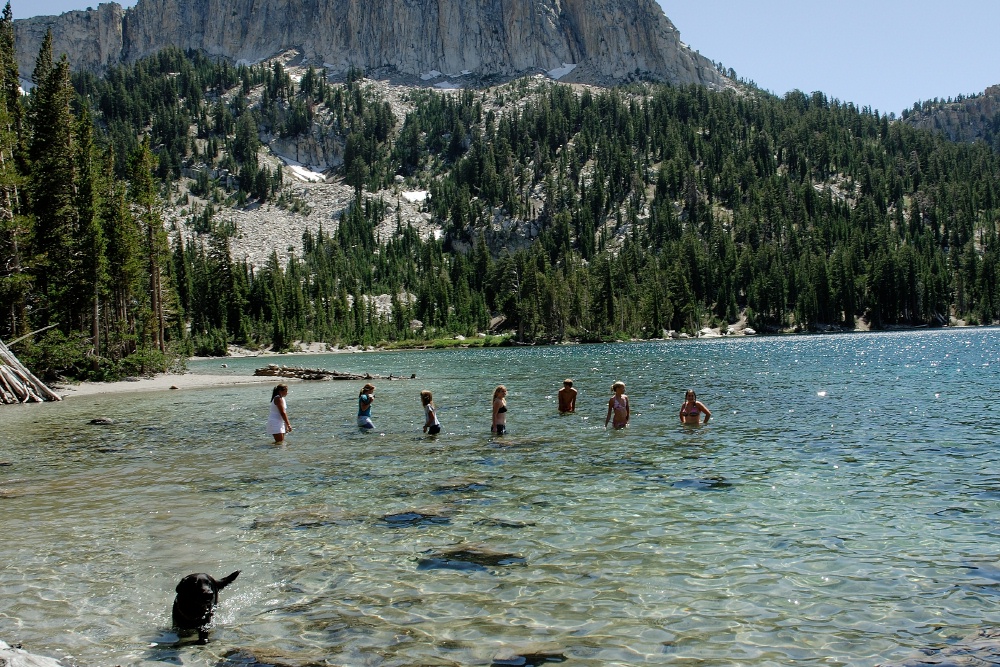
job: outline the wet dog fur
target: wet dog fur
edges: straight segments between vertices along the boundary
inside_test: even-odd
[[[172,613],[173,625],[179,631],[198,631],[199,643],[208,643],[208,630],[212,620],[215,608],[218,604],[218,592],[234,581],[242,571],[237,570],[219,581],[206,573],[196,573],[185,576],[176,586],[176,596],[173,603]]]

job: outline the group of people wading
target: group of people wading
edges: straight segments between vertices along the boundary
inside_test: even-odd
[[[288,393],[288,386],[280,383],[272,390],[267,428],[268,434],[272,435],[276,443],[283,443],[285,434],[292,430],[287,411],[286,397]],[[617,380],[612,386],[612,395],[608,401],[608,408],[605,420],[605,429],[610,422],[614,429],[624,429],[628,427],[631,414],[629,398],[625,393],[625,383]],[[688,389],[679,412],[680,423],[687,425],[695,425],[708,422],[712,414],[702,402],[698,401],[695,391]],[[507,387],[500,385],[493,391],[491,433],[500,436],[506,434]],[[374,400],[375,386],[369,383],[359,391],[357,423],[359,428],[369,430],[376,428],[371,418],[371,411]],[[425,415],[423,433],[436,436],[442,431],[431,391],[424,390],[419,392]],[[558,393],[558,409],[561,414],[574,413],[578,392],[573,386],[573,380],[566,379]]]

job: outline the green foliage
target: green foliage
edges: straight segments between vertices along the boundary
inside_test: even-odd
[[[952,315],[987,324],[1000,319],[998,226],[1000,222],[1000,159],[988,144],[959,144],[823,95],[792,92],[781,99],[754,89],[716,93],[703,88],[642,85],[595,92],[525,79],[487,91],[412,91],[406,116],[399,119],[356,71],[335,85],[321,71],[308,70],[298,85],[279,63],[238,67],[174,49],[98,76],[76,74],[74,103],[65,65],[42,48],[28,105],[11,94],[10,74],[3,74],[0,119],[0,337],[58,322],[46,368],[61,364],[78,374],[161,367],[173,352],[223,355],[229,343],[286,350],[297,340],[405,347],[591,341],[661,337],[665,329],[689,332],[745,320],[762,332],[854,325],[859,317],[876,327],[946,323]],[[344,147],[342,177],[355,191],[354,199],[325,230],[304,234],[302,255],[274,255],[261,267],[233,259],[228,244],[234,230],[214,217],[223,206],[267,202],[307,214],[303,200],[282,189],[281,173],[261,160],[261,136],[326,133]],[[164,182],[192,173],[191,194],[209,201],[187,209],[195,237],[166,242],[160,197]],[[425,209],[444,235],[424,236],[402,219],[388,188],[398,179],[431,192]],[[10,72],[10,31],[0,20],[0,73]],[[503,332],[502,338],[478,338],[479,332]]]

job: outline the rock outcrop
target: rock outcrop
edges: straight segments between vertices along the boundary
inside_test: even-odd
[[[59,16],[42,16],[14,21],[17,57],[20,75],[25,80],[30,80],[39,49],[46,33],[50,28],[53,33],[54,54],[57,59],[64,53],[68,56],[74,69],[99,69],[120,61],[124,46],[123,30],[126,10],[116,3],[104,3],[94,9],[67,12]]]
[[[564,81],[609,84],[638,79],[684,84],[723,85],[726,80],[709,61],[680,42],[680,35],[655,0],[142,0],[128,10],[113,2],[94,9],[15,21],[19,68],[25,78],[29,77],[45,31],[52,29],[55,57],[66,53],[75,69],[99,70],[109,65],[133,61],[173,45],[240,62],[257,62],[294,48],[300,51],[307,62],[337,75],[355,67],[375,76],[411,78],[426,85],[452,86],[543,71]]]
[[[980,140],[995,140],[1000,131],[1000,85],[995,85],[986,89],[982,94],[968,97],[953,102],[933,103],[918,111],[907,112],[903,121],[917,128],[943,133],[950,141],[969,142]]]

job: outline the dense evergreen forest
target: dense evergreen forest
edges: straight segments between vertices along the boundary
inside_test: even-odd
[[[38,372],[96,378],[155,372],[192,353],[224,354],[228,343],[285,350],[296,340],[363,345],[501,330],[520,343],[662,337],[665,330],[690,332],[744,320],[761,332],[854,326],[859,317],[873,327],[946,324],[952,316],[983,324],[1000,320],[998,224],[1000,220],[1000,157],[986,144],[959,144],[817,93],[776,97],[745,85],[726,91],[648,84],[593,90],[530,77],[485,90],[441,91],[414,88],[406,94],[409,112],[399,118],[357,71],[337,83],[311,67],[293,78],[279,62],[241,67],[174,50],[98,75],[77,73],[44,42],[28,94],[19,92],[9,5],[0,27],[0,340],[19,339],[15,352]],[[302,255],[254,267],[231,256],[231,229],[214,218],[225,207],[294,205],[280,171],[262,162],[262,137],[296,137],[318,127],[343,143],[343,165],[336,176],[354,188],[354,202],[319,232],[305,234]],[[442,234],[427,237],[399,217],[381,234],[401,181],[407,189],[428,189],[427,207]],[[196,235],[185,237],[163,227],[163,211],[180,200],[208,202],[189,209]],[[392,308],[376,308],[382,294]]]

